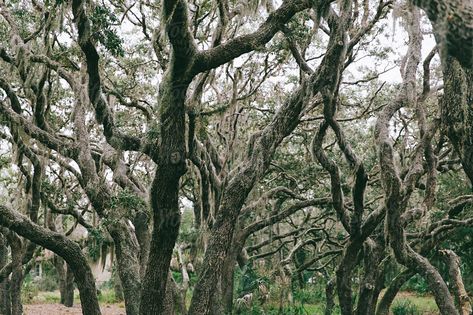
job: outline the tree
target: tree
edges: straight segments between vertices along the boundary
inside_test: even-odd
[[[12,293],[1,305],[21,314],[20,285],[41,245],[58,255],[57,269],[63,271],[65,260],[79,289],[84,314],[100,314],[95,286],[83,249],[93,250],[93,237],[109,238],[113,243],[127,314],[169,314],[186,312],[185,300],[194,266],[198,277],[187,314],[226,314],[234,310],[236,270],[262,262],[285,282],[297,280],[303,288],[305,273],[321,272],[327,285],[327,315],[331,312],[334,288],[343,314],[384,314],[403,283],[417,273],[426,279],[442,314],[458,313],[439,267],[426,257],[441,247],[435,240],[449,238],[448,233],[472,224],[468,214],[470,195],[456,193],[451,205],[435,200],[443,191],[454,192],[449,185],[439,184],[439,178],[450,172],[462,177],[461,168],[472,181],[471,92],[470,5],[457,2],[421,1],[395,4],[391,1],[333,1],[284,0],[278,7],[271,1],[198,1],[166,0],[160,2],[74,1],[0,2],[0,59],[4,66],[0,72],[0,135],[6,152],[4,192],[19,192],[12,198],[2,197],[0,247],[10,258],[0,262],[2,286],[9,285]],[[392,48],[378,49],[373,46],[386,35],[385,22],[394,4],[407,35],[407,54],[396,64]],[[422,40],[422,13],[415,5],[423,9],[430,20],[437,45],[423,61],[423,78],[418,78]],[[382,83],[380,75],[399,65],[402,83]],[[81,224],[88,232],[89,242],[80,245],[67,237]],[[385,281],[390,263],[402,269],[398,277]],[[187,208],[191,208],[193,224],[180,225]],[[172,272],[181,273],[182,283],[177,282]],[[364,57],[371,62],[356,70]],[[363,283],[352,280],[357,273]],[[384,285],[388,292],[380,299]],[[443,85],[430,86],[443,79]],[[441,113],[441,126],[435,116]]]

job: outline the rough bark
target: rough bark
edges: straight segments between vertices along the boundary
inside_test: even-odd
[[[56,255],[55,254],[52,261],[55,268],[58,276],[60,297],[60,303],[64,305],[65,297],[65,288],[66,272],[64,266],[64,260],[60,257]]]
[[[335,295],[335,283],[334,279],[329,279],[326,284],[325,291],[326,302],[325,306],[324,315],[332,315],[335,304],[335,299],[334,301]]]
[[[170,262],[174,246],[178,235],[180,223],[180,211],[178,202],[179,194],[179,182],[182,175],[186,172],[185,103],[187,90],[190,80],[188,73],[191,62],[192,52],[196,49],[188,30],[187,6],[185,1],[163,1],[163,16],[168,22],[166,29],[168,36],[173,48],[169,66],[160,85],[159,113],[160,125],[159,156],[156,162],[157,167],[150,193],[150,199],[153,212],[153,230],[147,266],[143,285],[140,314],[158,314],[163,307]]]
[[[384,108],[378,119],[375,129],[376,137],[379,148],[379,161],[381,169],[382,186],[385,192],[386,224],[387,238],[398,262],[415,270],[425,278],[440,310],[441,314],[446,315],[458,314],[447,286],[436,268],[424,257],[413,250],[407,243],[401,218],[401,214],[405,211],[414,180],[422,172],[421,156],[419,152],[403,182],[400,178],[394,162],[393,147],[389,132],[389,122],[396,111],[406,104],[415,104],[416,98],[416,72],[420,59],[420,48],[421,42],[418,10],[413,9],[408,16],[409,45],[403,77],[403,84],[397,99]],[[425,138],[421,144],[425,143]]]
[[[473,19],[473,2],[469,0],[415,0],[413,2],[424,10],[432,23],[443,55],[449,54],[457,59],[464,67],[473,69],[473,26],[471,22]]]
[[[12,231],[25,238],[54,252],[60,256],[70,265],[74,272],[75,280],[79,290],[82,308],[84,315],[97,315],[101,314],[96,293],[96,288],[94,279],[86,258],[82,252],[80,246],[67,238],[61,234],[50,231],[33,223],[29,219],[15,211],[1,204],[0,209],[0,225],[6,227]]]
[[[448,272],[455,297],[460,315],[470,315],[472,312],[472,308],[470,299],[464,285],[461,273],[460,265],[460,258],[451,250],[442,250],[441,252],[448,267]]]
[[[7,237],[8,237],[11,250],[12,264],[12,272],[10,282],[10,291],[9,291],[11,303],[11,309],[12,315],[23,315],[23,308],[21,298],[21,292],[23,280],[22,255],[23,257],[22,243],[21,239],[15,233],[11,232]]]
[[[364,264],[364,269],[363,267],[364,274],[360,284],[360,286],[356,311],[355,315],[373,315],[372,311],[373,307],[376,303],[375,295],[377,287],[377,281],[379,273],[384,271],[379,269],[379,265],[383,257],[382,254],[383,252],[382,247],[373,240],[367,239],[364,244],[363,254]]]
[[[406,269],[406,270],[397,275],[391,282],[389,286],[384,293],[384,294],[378,304],[376,310],[376,315],[388,315],[390,307],[394,299],[404,283],[408,281],[412,277],[417,273],[411,269]]]
[[[72,269],[67,265],[66,266],[65,278],[64,289],[64,302],[63,304],[67,307],[72,307],[74,302],[74,274]]]
[[[254,185],[265,173],[276,149],[283,139],[292,132],[299,122],[299,116],[310,97],[328,85],[332,84],[332,80],[338,80],[338,73],[334,73],[332,66],[336,64],[342,64],[345,58],[346,46],[345,30],[343,26],[338,28],[330,39],[326,54],[319,67],[314,73],[281,107],[270,124],[259,133],[254,135],[245,160],[240,166],[239,170],[232,175],[222,194],[220,206],[212,230],[201,273],[192,298],[189,314],[193,315],[202,314],[211,314],[211,306],[215,304],[214,285],[221,279],[223,266],[231,243],[238,216],[247,197]]]
[[[471,105],[473,102],[473,70],[463,69],[458,61],[451,57],[446,56],[442,61],[442,65],[444,80],[444,95],[440,104],[441,114],[441,120],[449,139],[460,156],[463,168],[473,186],[473,134],[472,130],[473,124],[473,109]]]
[[[5,277],[0,283],[0,314],[11,315],[11,307],[10,298],[9,291],[10,293],[9,286],[9,278]],[[7,265],[8,257],[7,239],[4,235],[2,230],[0,230],[0,271]]]
[[[357,257],[363,245],[363,242],[359,240],[351,241],[346,246],[341,260],[336,271],[337,291],[339,299],[341,314],[345,315],[349,315],[353,314],[353,297],[351,276],[353,271],[357,264]]]

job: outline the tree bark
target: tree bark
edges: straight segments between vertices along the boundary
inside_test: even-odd
[[[358,301],[356,311],[356,315],[372,315],[373,304],[376,305],[375,295],[377,287],[377,281],[379,273],[384,271],[379,269],[379,265],[382,259],[383,248],[375,241],[368,238],[364,244],[363,256],[364,262],[364,269],[363,267],[364,275],[361,282],[358,297]]]
[[[448,54],[454,57],[466,68],[473,69],[473,26],[471,22],[473,19],[473,2],[469,0],[413,0],[414,3],[426,12],[434,28],[441,50],[441,54],[445,56]]]
[[[0,314],[11,315],[11,305],[9,291],[10,293],[9,284],[9,278],[5,277],[0,283]],[[7,243],[7,239],[4,235],[2,229],[0,231],[0,271],[7,265],[8,252]]]
[[[335,283],[334,279],[328,279],[325,289],[326,302],[325,305],[324,315],[332,315],[335,304],[334,298],[335,296]]]
[[[158,314],[163,308],[166,291],[169,268],[174,246],[178,236],[180,223],[179,194],[179,182],[181,177],[186,171],[186,143],[185,132],[186,128],[185,117],[186,112],[185,107],[186,93],[192,77],[188,74],[192,59],[196,48],[189,33],[188,24],[187,5],[185,1],[163,1],[163,16],[167,22],[166,31],[173,48],[170,64],[160,84],[159,112],[160,126],[159,153],[156,161],[157,168],[150,192],[151,205],[153,212],[153,230],[147,267],[143,284],[140,313],[144,315]]]
[[[22,243],[21,238],[12,231],[8,236],[11,250],[12,266],[12,271],[10,283],[10,293],[11,307],[12,315],[23,315],[23,308],[21,298],[21,292],[23,280],[22,255],[23,257]]]
[[[67,307],[72,307],[74,302],[74,275],[72,269],[68,266],[70,265],[66,265],[64,293],[64,302],[63,304]]]
[[[15,211],[10,209],[3,205],[0,205],[0,224],[23,237],[54,252],[60,256],[70,265],[74,272],[75,280],[79,290],[81,300],[82,310],[84,315],[97,315],[101,314],[97,297],[97,293],[94,278],[87,260],[81,250],[80,246],[63,235],[58,233],[52,232],[31,222],[29,219]]]
[[[403,76],[403,85],[396,100],[384,108],[377,121],[375,129],[376,138],[379,148],[379,162],[381,169],[380,175],[385,195],[386,219],[386,236],[398,262],[409,268],[414,269],[425,278],[434,297],[442,315],[451,315],[458,314],[447,286],[436,268],[424,257],[413,250],[407,242],[401,218],[401,214],[405,211],[410,194],[410,190],[416,178],[422,169],[422,156],[420,155],[423,150],[418,152],[404,181],[399,177],[398,170],[394,162],[393,146],[389,132],[389,122],[394,114],[401,108],[408,104],[416,104],[417,97],[416,88],[416,71],[420,60],[421,40],[418,10],[414,9],[408,13],[407,19],[409,38],[409,44]],[[424,134],[421,146],[423,146],[427,136]]]
[[[377,306],[376,315],[388,315],[390,307],[394,299],[401,288],[403,284],[416,274],[415,270],[410,269],[406,269],[406,270],[397,275],[391,282],[388,288],[387,288]]]
[[[446,56],[442,61],[443,78],[444,84],[444,95],[440,104],[442,125],[446,129],[448,137],[459,155],[465,172],[473,186],[473,135],[472,131],[473,125],[473,109],[471,105],[473,102],[473,70],[463,69],[458,61],[451,57]]]
[[[460,258],[451,250],[443,250],[439,252],[441,252],[448,267],[448,271],[451,282],[456,300],[458,308],[460,315],[470,315],[472,312],[472,308],[470,299],[464,285],[461,273],[460,264]]]

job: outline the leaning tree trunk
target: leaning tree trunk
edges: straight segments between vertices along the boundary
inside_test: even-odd
[[[472,312],[472,308],[469,296],[466,290],[462,279],[460,265],[460,258],[451,250],[442,250],[441,252],[448,267],[448,270],[451,283],[457,303],[458,308],[460,315],[470,315]]]
[[[93,275],[87,260],[78,244],[59,233],[53,232],[35,224],[26,217],[19,213],[3,205],[0,205],[0,224],[21,236],[52,251],[62,257],[70,266],[74,273],[76,283],[79,290],[83,315],[97,315],[101,314],[97,297],[97,292]]]
[[[378,304],[376,311],[376,315],[388,315],[390,307],[394,299],[404,283],[408,281],[412,277],[417,273],[411,269],[406,269],[406,270],[397,275],[391,282],[389,286],[384,293],[384,294]]]

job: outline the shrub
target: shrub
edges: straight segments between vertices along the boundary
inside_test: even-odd
[[[416,305],[412,304],[409,300],[405,299],[396,302],[392,307],[392,311],[393,315],[419,315],[421,314]]]

